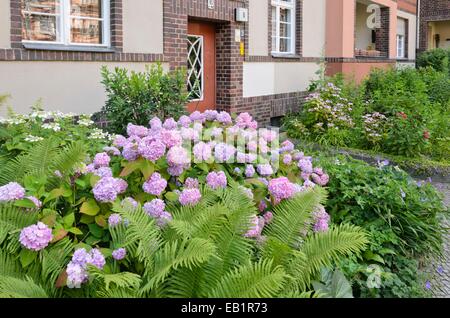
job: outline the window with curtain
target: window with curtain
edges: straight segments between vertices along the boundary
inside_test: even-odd
[[[109,46],[110,40],[109,32],[110,0],[22,0],[22,15],[23,21],[22,28],[23,42],[30,42],[66,45]]]
[[[295,0],[272,0],[271,4],[272,6],[272,53],[283,54],[295,54]]]

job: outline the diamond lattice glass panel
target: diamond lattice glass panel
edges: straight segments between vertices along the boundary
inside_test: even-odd
[[[71,16],[85,17],[98,18],[102,18],[102,0],[71,0]]]
[[[188,84],[189,100],[203,99],[203,37],[199,36],[188,36],[188,57],[187,61],[188,77]]]

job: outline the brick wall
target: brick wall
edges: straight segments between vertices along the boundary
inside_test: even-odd
[[[377,29],[376,30],[376,47],[377,51],[379,51],[383,53],[384,57],[389,57],[390,47],[389,42],[390,44],[390,40],[389,38],[390,34],[389,29],[390,31],[390,8],[386,7],[382,7],[384,8],[381,8],[381,18],[380,16],[381,27]]]
[[[443,21],[450,20],[450,0],[421,0],[420,5],[420,33],[419,50],[423,51],[427,49],[428,37],[428,23],[431,21]]]

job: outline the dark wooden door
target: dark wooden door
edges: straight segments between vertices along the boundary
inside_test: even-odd
[[[188,89],[191,101],[188,105],[188,109],[191,113],[197,110],[202,112],[206,110],[216,108],[216,45],[215,41],[216,37],[214,24],[204,22],[190,21],[188,25],[188,55],[187,59],[188,77]]]

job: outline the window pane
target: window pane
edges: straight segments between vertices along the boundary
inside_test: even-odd
[[[71,15],[74,16],[87,17],[98,18],[102,18],[102,0],[71,0]]]
[[[276,15],[277,9],[278,8],[274,7],[272,9],[272,50],[275,51],[276,51],[277,45],[277,33],[276,35],[277,26],[278,20],[277,22]]]
[[[102,21],[97,20],[83,19],[73,18],[71,22],[71,42],[74,43],[99,44],[103,44],[102,29]]]
[[[280,26],[280,37],[291,37],[291,25],[289,24],[285,24],[281,23]]]
[[[23,0],[22,3],[22,10],[25,11],[30,11],[36,13],[41,13],[56,14],[60,12],[60,0]]]
[[[57,41],[57,25],[56,27],[57,20],[57,16],[51,16],[28,14],[24,14],[23,26],[22,31],[24,40],[41,41]]]
[[[291,52],[291,45],[290,47],[291,42],[290,39],[281,38],[280,41],[280,52]]]
[[[280,11],[280,20],[281,22],[285,22],[290,23],[291,21],[291,10],[289,9],[285,9],[281,8]]]

